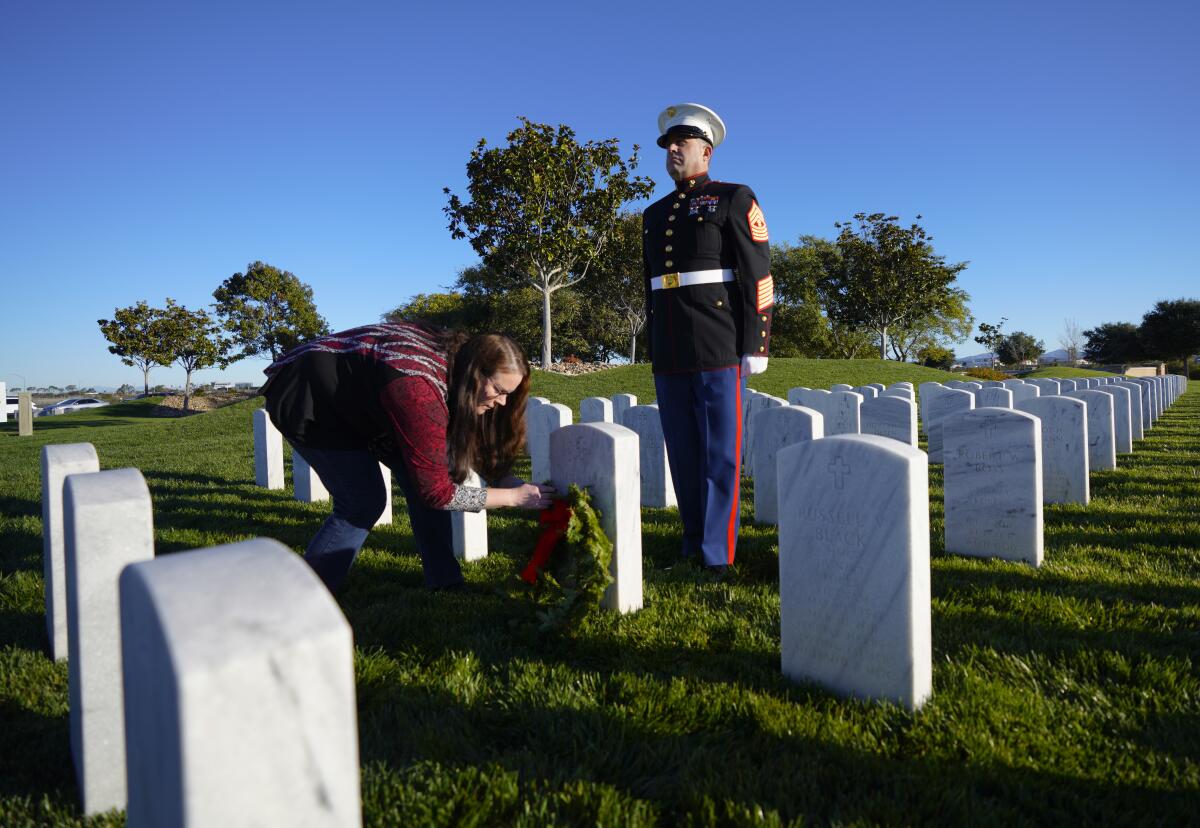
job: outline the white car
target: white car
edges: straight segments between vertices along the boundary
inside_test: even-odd
[[[41,415],[45,416],[68,413],[74,411],[85,408],[90,408],[103,407],[109,404],[105,402],[94,398],[68,398],[45,407],[41,412]]]
[[[8,419],[14,420],[18,417],[19,411],[19,397],[16,395],[7,395],[5,401],[4,406]],[[41,410],[35,403],[32,407],[34,417],[38,416]]]

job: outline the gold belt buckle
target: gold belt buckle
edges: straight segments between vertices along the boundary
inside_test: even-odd
[[[679,287],[680,281],[680,274],[677,272],[673,273],[663,274],[662,279],[662,284],[664,289],[671,289]]]

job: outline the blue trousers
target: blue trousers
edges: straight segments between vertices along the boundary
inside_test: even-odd
[[[740,518],[739,500],[742,432],[741,404],[745,383],[738,365],[723,369],[675,374],[656,374],[654,378],[667,453],[684,533],[682,554],[687,557],[698,555],[705,566],[729,565],[734,562]]]
[[[307,546],[304,559],[332,592],[336,592],[344,581],[368,534],[386,508],[386,490],[378,460],[366,450],[330,450],[296,446],[296,450],[317,474],[332,497],[333,512]],[[423,568],[425,585],[432,589],[463,583],[462,571],[453,553],[450,511],[426,507],[420,501],[401,464],[391,469],[405,495],[411,525]]]

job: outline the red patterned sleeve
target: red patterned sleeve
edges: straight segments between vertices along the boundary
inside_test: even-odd
[[[447,460],[446,434],[448,425],[448,412],[440,392],[426,379],[415,377],[401,377],[387,384],[380,393],[380,403],[391,424],[397,453],[405,466],[405,470],[421,501],[430,508],[449,509],[460,487],[451,480]]]

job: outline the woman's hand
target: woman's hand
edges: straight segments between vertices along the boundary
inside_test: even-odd
[[[524,483],[516,487],[506,490],[512,494],[513,501],[512,505],[519,508],[530,509],[544,509],[551,505],[551,498],[556,492],[555,488],[545,485]]]
[[[503,488],[492,487],[487,490],[487,497],[485,508],[515,507],[527,509],[543,509],[548,507],[551,502],[550,498],[557,492],[552,486],[531,484],[516,480],[514,485]]]

